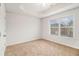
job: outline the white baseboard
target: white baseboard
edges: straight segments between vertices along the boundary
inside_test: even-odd
[[[6,44],[6,46],[10,46],[22,43],[31,41],[35,40],[40,39],[39,37],[35,37],[28,40],[24,41],[17,41],[12,43]]]

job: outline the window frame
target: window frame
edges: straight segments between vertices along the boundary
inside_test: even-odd
[[[51,34],[51,28],[51,24],[49,22],[49,32],[51,35],[60,37],[65,38],[75,38],[75,19],[74,15],[70,15],[72,16],[67,16],[56,19],[53,19],[56,20],[60,21],[60,19],[68,17],[72,17],[73,25],[72,26],[62,27],[61,27],[59,23],[58,26],[59,27],[52,27],[53,28],[58,28],[58,35],[54,34]],[[72,28],[73,30],[72,29],[73,33],[73,36],[72,37],[61,35],[61,28]],[[50,21],[50,20],[49,19],[49,21]],[[53,20],[52,20],[52,21],[53,21]]]

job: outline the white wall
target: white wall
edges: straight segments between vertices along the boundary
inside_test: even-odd
[[[42,38],[45,39],[56,42],[62,44],[76,48],[78,48],[79,50],[79,8],[77,8],[63,12],[53,15],[50,16],[42,19],[42,29],[43,27],[42,32]],[[71,15],[75,16],[75,38],[67,38],[59,37],[52,35],[49,34],[49,30],[48,21],[52,19],[52,20],[58,18],[68,16],[70,16]]]
[[[27,15],[15,14],[11,13],[7,13],[6,20],[7,18],[7,45],[11,45],[25,42],[37,39],[41,38],[40,37],[40,19],[37,18],[32,16]]]
[[[5,45],[6,37],[2,36],[5,35],[5,28],[6,30],[5,24],[5,20],[6,22],[5,17],[5,8],[4,4],[1,3],[0,12],[0,57],[2,55],[3,57],[5,50]]]

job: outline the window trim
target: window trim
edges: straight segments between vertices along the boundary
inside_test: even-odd
[[[73,19],[73,25],[71,26],[65,27],[61,27],[59,23],[59,26],[57,27],[52,27],[53,28],[58,28],[58,35],[52,34],[51,34],[51,24],[49,22],[49,34],[54,36],[58,37],[67,38],[75,38],[75,19],[74,15],[69,15],[71,16],[67,16],[56,19],[57,20],[59,20],[66,17],[72,17]],[[70,37],[61,35],[61,29],[60,28],[68,28],[73,28],[73,37]],[[49,19],[49,21],[50,21],[50,20]]]

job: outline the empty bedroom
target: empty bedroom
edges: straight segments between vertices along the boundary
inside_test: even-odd
[[[79,3],[0,3],[0,56],[79,56]]]

